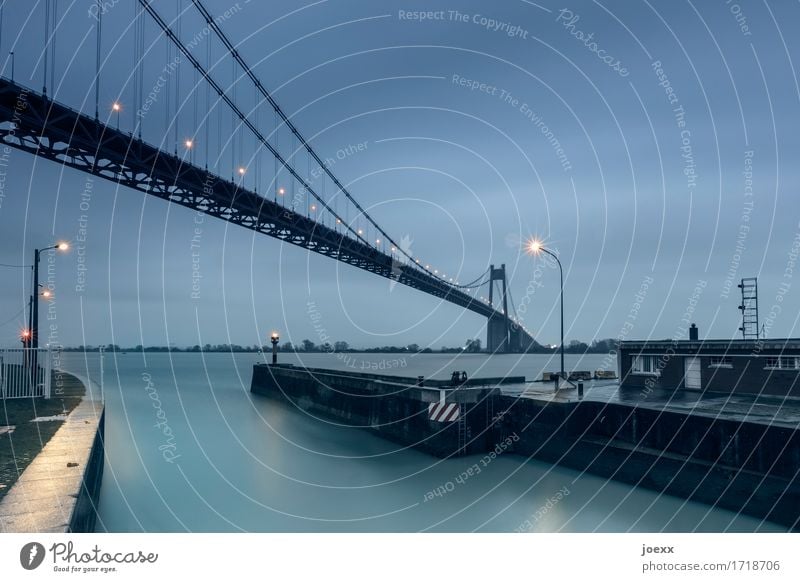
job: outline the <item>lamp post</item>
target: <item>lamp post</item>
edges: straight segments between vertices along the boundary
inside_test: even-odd
[[[39,280],[39,268],[40,256],[42,252],[55,249],[65,251],[69,248],[68,243],[62,242],[61,243],[40,249],[35,249],[34,254],[33,277],[33,289],[31,297],[30,322],[30,347],[34,350],[38,348],[39,332],[38,334],[39,324],[38,314]]]
[[[120,123],[120,113],[122,108],[122,104],[120,102],[116,101],[112,104],[112,111],[116,113],[117,121],[117,128],[119,131]]]
[[[558,265],[560,273],[560,312],[561,317],[560,352],[561,367],[560,378],[566,379],[565,373],[564,354],[564,303],[563,280],[563,271],[561,263],[557,255],[548,249],[539,241],[534,239],[529,242],[528,249],[533,254],[537,254],[542,251],[552,257]]]
[[[273,365],[277,364],[277,352],[278,348],[279,336],[278,332],[272,332],[270,338],[272,345],[272,363]]]

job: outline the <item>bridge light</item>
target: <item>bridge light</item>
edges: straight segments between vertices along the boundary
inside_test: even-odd
[[[285,189],[283,187],[279,187],[277,191],[278,195],[284,195],[285,193]]]
[[[393,245],[391,248],[391,252],[394,252],[392,253],[396,252],[396,249]]]
[[[240,175],[244,175],[246,172],[246,168],[242,167],[240,167],[238,168],[238,172]]]
[[[112,104],[111,108],[113,112],[117,114],[116,116],[117,118],[117,130],[119,130],[120,124],[120,113],[122,109],[122,104],[118,101],[116,101]]]
[[[314,206],[313,203],[310,208],[312,212],[315,212],[317,208],[315,204]]]
[[[336,222],[337,224],[341,224],[342,220],[341,222],[341,219],[337,218]]]
[[[358,229],[357,231],[358,235],[362,235],[363,234],[363,230],[362,229]]]
[[[194,143],[192,139],[186,139],[184,143],[184,144],[187,149],[191,149],[193,147]]]
[[[420,263],[419,259],[415,259],[415,261],[418,265]]]
[[[381,239],[376,239],[376,244],[379,245],[381,241],[379,240]]]

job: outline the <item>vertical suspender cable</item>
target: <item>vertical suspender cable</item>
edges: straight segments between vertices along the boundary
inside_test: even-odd
[[[277,201],[278,192],[280,187],[279,182],[279,163],[277,157],[274,157],[274,182],[275,200]],[[274,114],[274,141],[276,150],[280,150],[279,133],[279,124],[278,115],[276,111]]]
[[[257,194],[260,181],[260,166],[261,146],[254,138],[255,154],[255,183],[254,190]],[[254,89],[255,97],[254,105],[255,111],[255,124],[258,129],[259,125],[259,98],[257,89]]]
[[[96,63],[95,86],[95,120],[99,119],[99,105],[100,83],[100,70],[101,48],[102,18],[102,9],[101,0],[95,0],[98,8],[97,13],[96,44]]]
[[[219,176],[222,171],[220,168],[222,161],[223,152],[222,145],[222,125],[223,127],[222,118],[222,108],[217,105],[217,137],[219,153],[215,160],[215,164],[216,172]],[[219,105],[219,102],[216,104]]]
[[[236,131],[238,130],[238,126],[236,122],[236,113],[232,108],[231,113],[231,118],[232,122],[230,142],[231,154],[231,167],[232,175],[235,180],[236,164]],[[236,104],[236,73],[235,69],[236,65],[235,61],[232,61],[232,79],[231,83],[232,97],[232,101]]]
[[[176,59],[176,64],[175,77],[176,81],[175,100],[175,112],[173,121],[174,125],[174,135],[175,153],[177,154],[179,139],[179,124],[180,102],[180,94],[181,90],[180,79],[180,63],[182,59]],[[177,0],[176,9],[177,7],[177,34],[179,40],[181,38],[182,22],[182,0]]]
[[[191,88],[193,104],[193,118],[190,133],[191,146],[189,149],[189,153],[190,163],[194,164],[194,152],[198,133],[198,73],[196,68],[194,68],[194,72],[192,76],[192,88]]]
[[[292,134],[290,142],[290,151],[288,160],[290,164],[295,167],[294,158],[296,151],[296,136]],[[292,207],[295,208],[296,206],[296,180],[291,179],[291,187]]]
[[[172,79],[168,78],[165,82],[165,105],[164,109],[165,115],[165,132],[162,140],[166,150],[168,147],[168,141],[170,122],[170,112],[172,100],[171,99]],[[167,67],[171,72],[172,62],[171,58],[172,52],[172,44],[169,38],[165,34],[164,38],[166,45],[166,55]]]
[[[44,30],[44,50],[43,73],[43,95],[47,97],[48,66],[48,60],[50,49],[49,43],[50,35],[50,0],[45,0],[44,6],[45,8],[45,16],[44,21],[45,25]]]
[[[139,21],[139,66],[138,70],[139,82],[139,106],[141,110],[144,106],[144,64],[145,42],[145,24],[144,13],[140,5],[138,17]],[[139,125],[139,139],[142,140],[142,134],[143,116],[140,114]]]
[[[244,167],[244,163],[247,158],[244,151],[244,147],[243,143],[244,133],[241,122],[237,122],[237,133],[235,134],[237,141],[237,160],[241,167]],[[235,88],[238,81],[238,77],[236,77],[234,83]],[[234,61],[234,67],[236,67],[236,63]]]
[[[51,75],[50,80],[51,92],[55,93],[56,88],[55,83],[56,55],[56,37],[58,18],[57,20],[58,0],[53,0],[52,18],[51,51],[51,62],[50,67]]]
[[[133,93],[134,125],[134,129],[139,123],[140,118],[139,114],[140,110],[139,97],[139,77],[138,73],[139,61],[139,26],[138,13],[140,9],[138,4],[133,4],[133,21],[134,25],[133,34],[133,65],[132,69],[134,78],[133,83]]]
[[[206,82],[205,110],[206,112],[204,117],[205,119],[205,168],[208,169],[209,147],[210,136],[209,135],[209,129],[211,113],[210,94],[210,85]],[[209,37],[207,41],[206,50],[206,68],[210,70],[210,56],[211,38]]]

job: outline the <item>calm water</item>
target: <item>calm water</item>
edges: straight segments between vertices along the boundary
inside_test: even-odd
[[[364,431],[317,420],[303,412],[249,393],[252,364],[260,360],[257,354],[128,354],[105,355],[106,435],[107,460],[101,496],[98,530],[117,531],[513,531],[521,528],[531,531],[773,531],[781,528],[765,522],[512,455],[500,456],[483,468],[480,455],[446,461],[399,447]],[[465,370],[472,376],[513,374],[537,377],[543,369],[556,370],[559,362],[546,356],[429,355],[413,357],[350,354],[352,361],[325,354],[314,354],[303,358],[308,366],[368,369],[403,375],[448,378],[452,369]],[[97,355],[64,354],[62,367],[84,377],[100,378]],[[568,356],[568,368],[593,370],[604,365],[605,356],[592,355],[580,362]],[[482,470],[465,479],[455,479],[476,462]],[[446,493],[437,497],[429,494],[441,486]]]

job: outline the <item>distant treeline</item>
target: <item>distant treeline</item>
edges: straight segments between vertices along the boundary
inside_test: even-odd
[[[290,353],[402,353],[408,354],[421,353],[485,353],[480,339],[468,339],[463,346],[457,347],[442,346],[439,350],[428,347],[422,348],[417,344],[410,344],[406,346],[388,346],[365,348],[352,348],[346,340],[330,343],[316,344],[310,340],[306,339],[296,345],[289,341],[279,345],[279,352]],[[110,344],[103,346],[93,346],[63,347],[61,351],[72,352],[91,352],[103,349],[108,352],[187,352],[191,353],[238,352],[252,353],[271,352],[272,348],[271,344],[246,346],[235,344],[214,344],[196,345],[189,347],[161,346],[149,346],[121,347],[115,344]],[[591,344],[574,340],[565,346],[565,352],[573,354],[596,353],[607,353],[616,350],[618,342],[613,339],[594,340]],[[542,353],[549,354],[559,351],[557,346],[549,347],[534,343],[525,353]]]

